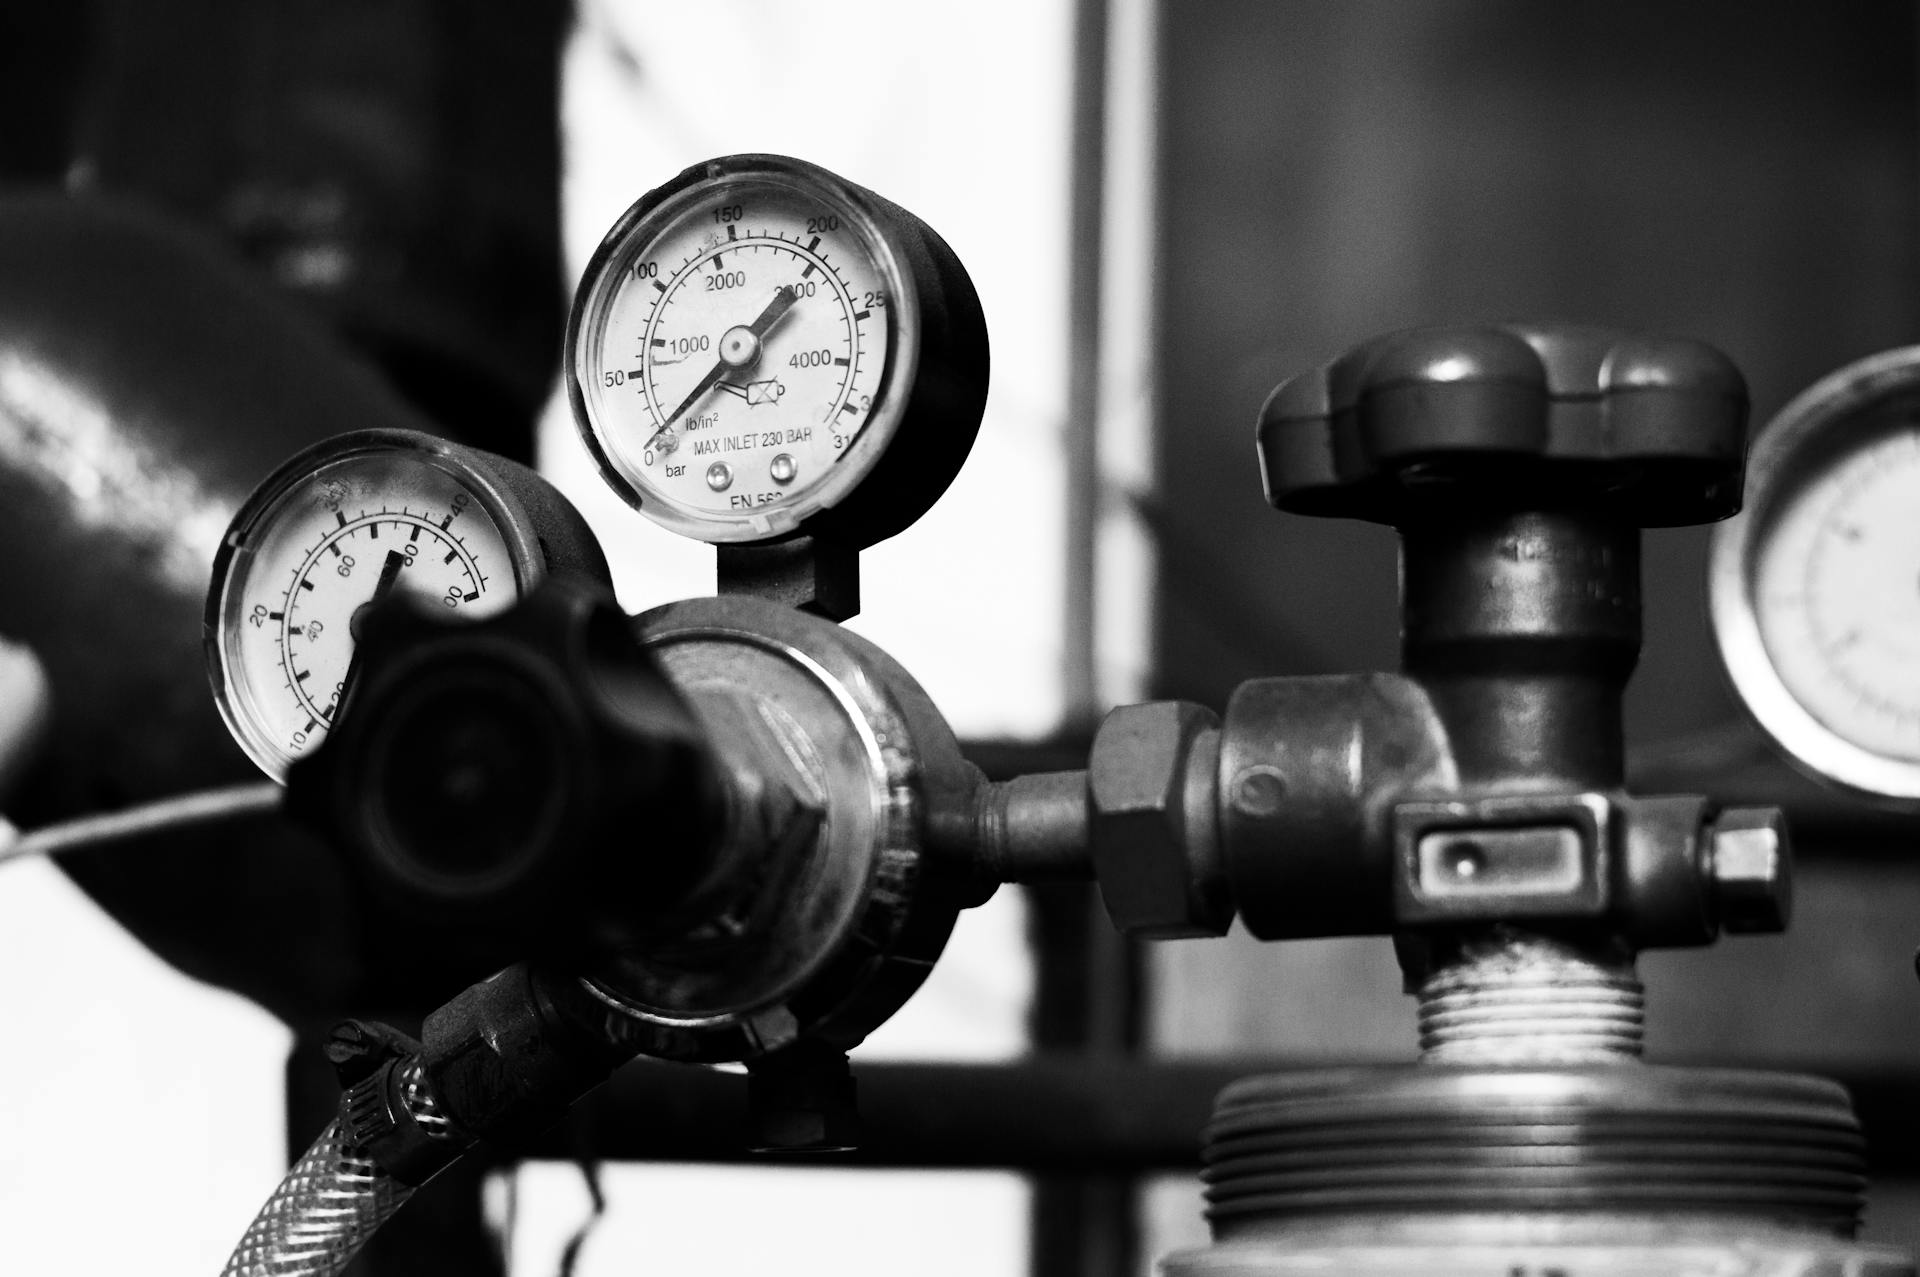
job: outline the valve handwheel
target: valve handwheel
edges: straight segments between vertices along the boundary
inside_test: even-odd
[[[1581,326],[1513,325],[1410,330],[1374,338],[1324,366],[1282,382],[1262,409],[1258,438],[1265,490],[1272,505],[1290,512],[1400,524],[1424,510],[1473,502],[1504,509],[1590,507],[1633,527],[1661,527],[1716,521],[1739,511],[1745,443],[1747,391],[1740,373],[1724,355],[1702,342]]]
[[[1406,672],[1423,681],[1454,737],[1463,782],[1555,782],[1569,790],[1615,789],[1625,775],[1619,700],[1640,646],[1639,529],[1719,520],[1739,511],[1748,401],[1742,376],[1725,356],[1701,342],[1578,326],[1512,325],[1411,330],[1379,337],[1278,387],[1261,411],[1258,443],[1267,498],[1283,511],[1390,523],[1402,531],[1403,653]]]

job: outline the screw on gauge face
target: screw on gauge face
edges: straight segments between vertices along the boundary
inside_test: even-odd
[[[708,469],[706,475],[707,485],[716,492],[724,491],[732,484],[733,477],[730,467],[724,462],[715,462]]]
[[[792,482],[797,472],[796,463],[790,454],[781,453],[775,456],[770,463],[769,470],[770,476],[775,482],[784,486]]]

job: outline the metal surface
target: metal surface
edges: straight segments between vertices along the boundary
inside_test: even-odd
[[[1219,765],[1225,861],[1239,915],[1251,933],[1260,938],[1370,934],[1386,931],[1392,890],[1389,800],[1405,792],[1451,792],[1458,784],[1449,742],[1431,700],[1420,684],[1396,674],[1254,679],[1236,688],[1226,710]]]
[[[915,990],[944,945],[961,905],[976,897],[969,867],[930,857],[922,840],[933,807],[970,800],[978,773],[965,763],[944,720],[902,668],[863,640],[825,621],[757,599],[736,596],[675,603],[637,617],[634,630],[709,730],[720,753],[771,748],[783,752],[825,819],[805,842],[768,855],[713,935],[623,955],[593,967],[588,987],[633,1019],[648,1055],[693,1060],[747,1059],[787,1046],[804,1035],[843,1048],[856,1044]],[[742,766],[764,771],[765,760],[748,756]]]
[[[1204,707],[1176,702],[1152,702],[1113,709],[1096,732],[1087,771],[1088,843],[1100,891],[1114,925],[1126,934],[1160,938],[1225,934],[1234,914],[1220,855],[1217,769],[1222,739],[1217,717]]]
[[[1749,460],[1748,503],[1744,515],[1715,530],[1710,561],[1710,601],[1718,653],[1743,703],[1764,732],[1799,768],[1858,794],[1910,806],[1920,801],[1920,734],[1913,734],[1913,686],[1863,689],[1846,719],[1815,712],[1789,687],[1761,629],[1756,575],[1789,505],[1828,481],[1842,461],[1896,435],[1912,432],[1912,415],[1920,401],[1920,347],[1902,347],[1858,361],[1826,377],[1794,399],[1756,436]],[[1899,578],[1857,583],[1854,592],[1874,601],[1880,613],[1872,635],[1827,635],[1827,660],[1841,659],[1840,641],[1884,645],[1920,641],[1912,619],[1915,608],[1914,583],[1909,573]],[[1908,726],[1914,745],[1903,753],[1862,743],[1857,734],[1857,719],[1885,713]],[[1845,524],[1837,507],[1827,518]]]
[[[1527,508],[1522,490],[1512,493],[1513,509],[1481,501],[1415,516],[1402,523],[1402,641],[1404,670],[1426,689],[1446,727],[1463,784],[1494,783],[1521,778],[1535,790],[1618,786],[1624,774],[1620,700],[1640,647],[1639,536],[1635,513],[1626,503],[1596,511]]]
[[[1710,868],[1713,900],[1723,928],[1731,933],[1779,933],[1789,924],[1792,906],[1791,840],[1786,819],[1778,808],[1728,808],[1715,819],[1710,830]]]
[[[1618,968],[1521,951],[1476,958],[1475,1015],[1428,1039],[1425,1062],[1410,1068],[1270,1075],[1238,1082],[1223,1093],[1208,1133],[1208,1202],[1216,1245],[1169,1259],[1169,1274],[1302,1272],[1328,1268],[1357,1273],[1526,1271],[1540,1263],[1591,1273],[1680,1274],[1709,1268],[1722,1273],[1911,1273],[1911,1262],[1892,1249],[1852,1245],[1865,1199],[1865,1147],[1845,1091],[1833,1083],[1797,1075],[1649,1067],[1605,1061],[1637,1052],[1638,986]],[[1531,1039],[1506,1035],[1523,1018],[1538,1025]],[[1545,1063],[1557,1055],[1598,1063]],[[1440,1001],[1423,996],[1423,1014]]]
[[[1247,1079],[1223,1091],[1206,1138],[1209,1215],[1221,1240],[1304,1215],[1376,1216],[1406,1211],[1482,1214],[1628,1212],[1724,1216],[1853,1236],[1865,1196],[1863,1141],[1844,1091],[1835,1083],[1796,1075],[1614,1064],[1451,1067],[1425,1063],[1401,1068],[1290,1073]]]
[[[1644,1031],[1644,997],[1630,951],[1620,942],[1581,945],[1497,927],[1485,933],[1446,938],[1444,953],[1427,957],[1432,970],[1417,990],[1422,1060],[1429,1063],[1503,1065],[1519,1062],[1582,1063],[1638,1059]]]
[[[1283,1236],[1242,1238],[1212,1248],[1175,1253],[1160,1262],[1165,1277],[1487,1277],[1702,1277],[1913,1277],[1914,1264],[1894,1247],[1857,1243],[1747,1220],[1732,1223],[1670,1214],[1621,1212],[1606,1217],[1562,1218],[1415,1215],[1400,1219],[1336,1220],[1289,1229]]]
[[[34,786],[24,817],[35,822],[249,776],[209,700],[195,691],[205,666],[198,650],[207,571],[231,516],[255,484],[292,452],[351,427],[419,425],[371,373],[191,232],[145,213],[92,201],[16,197],[0,203],[0,478],[7,543],[20,547],[0,582],[13,605],[6,628],[44,661],[60,709],[45,755],[48,783]],[[139,634],[112,621],[140,615]]]
[[[1029,882],[1090,878],[1094,872],[1089,850],[1088,778],[1085,771],[1039,772],[981,786],[971,826],[958,832],[970,843],[983,877],[992,882]]]
[[[833,621],[846,621],[860,611],[858,549],[827,537],[796,536],[771,544],[717,545],[717,594],[746,594],[786,604]]]
[[[1067,340],[1064,504],[1062,704],[1068,724],[1089,724],[1100,715],[1097,669],[1100,649],[1096,603],[1099,569],[1098,538],[1104,482],[1100,464],[1100,429],[1103,414],[1110,409],[1102,394],[1103,267],[1108,211],[1107,169],[1110,0],[1074,0],[1072,110],[1071,126]]]
[[[1864,1145],[1844,1091],[1833,1083],[1795,1075],[1611,1064],[1450,1067],[1428,1063],[1407,1068],[1278,1074],[1247,1079],[1224,1091],[1208,1133],[1206,1181],[1215,1245],[1168,1258],[1171,1277],[1325,1272],[1392,1275],[1551,1271],[1663,1277],[1707,1271],[1751,1277],[1911,1274],[1913,1262],[1895,1249],[1853,1243],[1864,1199]]]

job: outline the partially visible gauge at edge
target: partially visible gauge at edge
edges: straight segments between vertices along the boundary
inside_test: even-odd
[[[215,560],[205,619],[206,650],[216,703],[235,738],[259,766],[276,780],[323,739],[338,711],[361,624],[372,606],[390,595],[409,596],[446,615],[478,619],[510,607],[550,571],[567,568],[608,580],[605,560],[577,513],[545,481],[512,461],[415,431],[367,430],[329,439],[287,461],[253,492],[230,526]]]
[[[942,239],[913,214],[816,166],[780,156],[740,155],[698,164],[640,199],[612,228],[587,268],[569,319],[565,365],[576,422],[608,482],[642,513],[676,532],[711,542],[758,542],[805,532],[829,534],[857,547],[891,536],[915,520],[943,492],[971,448],[984,404],[989,361],[984,320],[966,271]]]
[[[1712,611],[1720,652],[1736,689],[1761,727],[1800,765],[1813,773],[1869,797],[1920,804],[1920,346],[1887,352],[1845,367],[1792,401],[1756,439],[1750,456],[1745,513],[1717,529],[1712,554]]]

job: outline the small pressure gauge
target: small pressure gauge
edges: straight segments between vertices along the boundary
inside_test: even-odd
[[[205,617],[206,650],[216,703],[237,741],[269,777],[283,781],[292,763],[320,743],[339,711],[361,624],[372,607],[391,594],[407,595],[451,616],[479,619],[507,609],[551,571],[572,569],[608,582],[605,559],[583,520],[550,485],[517,463],[415,431],[370,430],[339,436],[293,457],[259,486],[237,514],[216,557]]]
[[[715,543],[761,543],[803,533],[828,535],[857,548],[891,536],[918,518],[946,488],[969,451],[979,425],[988,379],[987,338],[978,300],[963,267],[941,238],[913,214],[812,164],[771,155],[739,155],[699,164],[643,197],[613,227],[589,264],[569,318],[565,362],[575,419],[606,480],[643,514],[683,535]]]
[[[1920,346],[1863,359],[1822,380],[1787,406],[1755,440],[1749,462],[1745,513],[1717,529],[1712,554],[1711,603],[1718,646],[1734,687],[1762,728],[1801,768],[1869,797],[1920,805]]]

